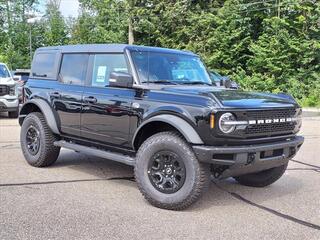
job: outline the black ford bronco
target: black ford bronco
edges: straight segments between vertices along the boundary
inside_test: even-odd
[[[211,176],[218,179],[233,177],[241,184],[256,187],[263,187],[271,184],[280,178],[286,170],[288,162],[297,152],[303,143],[303,137],[296,135],[301,126],[301,108],[291,96],[240,91],[214,86],[204,65],[198,56],[191,52],[160,48],[118,44],[80,45],[38,48],[34,56],[30,77],[23,89],[24,102],[19,115],[21,130],[20,140],[23,153],[28,163],[36,167],[44,167],[53,164],[58,157],[61,147],[134,166],[135,179],[140,190],[146,199],[153,205],[161,208],[177,210],[186,208],[197,200],[207,185]]]

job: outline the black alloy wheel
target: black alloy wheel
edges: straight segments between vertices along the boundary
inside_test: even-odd
[[[29,152],[31,155],[35,155],[38,153],[40,146],[40,135],[39,131],[34,125],[30,125],[27,130],[26,134],[26,138],[27,148]]]
[[[168,194],[177,192],[183,185],[185,181],[186,173],[185,165],[180,157],[175,153],[171,151],[161,151],[154,154],[152,158],[149,163],[148,170],[148,175],[150,180],[152,184],[158,191]]]

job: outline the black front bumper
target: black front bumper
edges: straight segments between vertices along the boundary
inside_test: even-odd
[[[229,166],[222,174],[220,177],[222,178],[260,171],[286,164],[297,152],[305,140],[302,136],[295,136],[295,137],[284,141],[272,143],[237,146],[220,146],[222,147],[197,145],[193,146],[193,148],[199,161],[210,163],[216,165]]]

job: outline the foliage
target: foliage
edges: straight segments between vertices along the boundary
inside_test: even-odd
[[[33,49],[39,46],[84,43],[126,43],[131,32],[134,36],[134,43],[139,44],[191,50],[199,54],[207,64],[208,68],[228,75],[241,84],[244,89],[260,91],[279,92],[285,92],[291,94],[300,101],[302,105],[320,106],[320,1],[314,0],[257,0],[253,1],[245,0],[163,0],[159,1],[143,0],[80,0],[81,10],[78,19],[63,19],[56,5],[49,4],[43,20],[31,26]],[[0,46],[2,50],[0,54],[0,59],[7,62],[12,67],[28,67],[30,63],[28,41],[30,26],[25,23],[27,12],[35,11],[37,2],[30,0],[5,1],[0,0]]]

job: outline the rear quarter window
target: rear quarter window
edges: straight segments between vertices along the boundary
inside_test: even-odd
[[[53,53],[37,53],[34,58],[32,66],[32,76],[35,77],[51,78],[55,78],[56,76],[56,69],[57,71],[56,65],[56,61],[57,53],[55,52]]]

